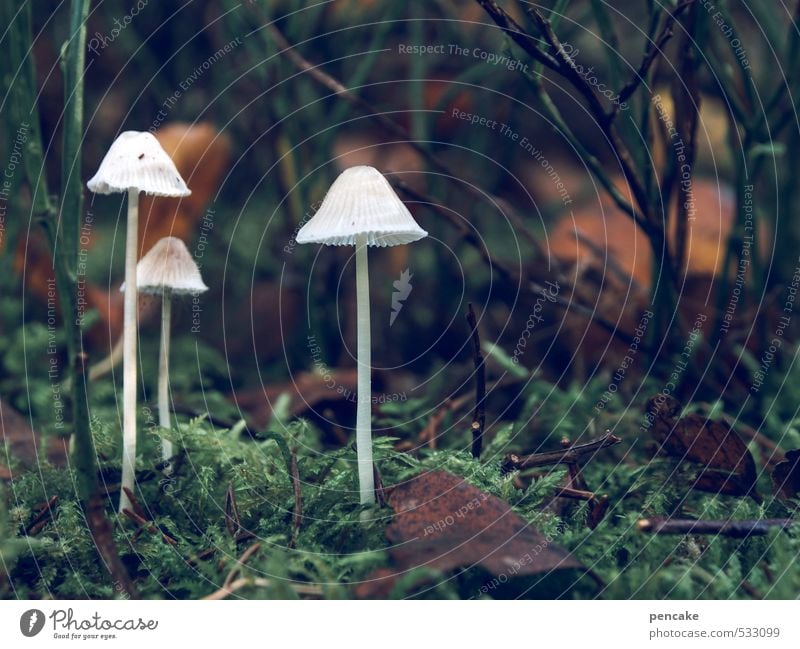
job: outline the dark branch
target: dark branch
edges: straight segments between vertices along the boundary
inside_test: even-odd
[[[601,449],[621,443],[621,439],[608,431],[600,438],[584,444],[574,445],[562,450],[531,454],[526,456],[518,456],[514,454],[507,455],[503,463],[503,470],[507,472],[556,464],[569,463],[576,463],[588,456],[592,456]]]
[[[469,303],[466,317],[471,330],[471,336],[473,344],[474,358],[476,381],[475,408],[471,427],[472,437],[472,457],[480,458],[482,448],[485,420],[486,376],[484,358],[481,351],[481,345],[477,325],[477,320],[472,305]]]
[[[701,520],[652,518],[640,520],[638,524],[639,531],[656,534],[709,534],[727,536],[735,538],[743,538],[753,535],[764,535],[775,529],[785,529],[798,522],[791,519],[730,520]]]

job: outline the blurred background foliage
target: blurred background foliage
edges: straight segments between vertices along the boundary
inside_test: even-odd
[[[310,421],[300,442],[310,464],[325,450],[346,453],[355,403],[319,385],[326,375],[351,392],[355,314],[352,250],[294,245],[294,233],[313,212],[341,168],[369,163],[387,174],[430,237],[406,248],[371,252],[375,391],[391,402],[375,406],[376,430],[393,441],[387,456],[416,446],[420,433],[438,413],[438,448],[456,453],[469,443],[469,401],[450,409],[448,399],[470,394],[473,366],[464,312],[469,301],[477,308],[490,379],[488,440],[512,423],[508,439],[494,453],[528,450],[610,428],[634,445],[645,398],[663,389],[699,313],[706,316],[698,344],[675,390],[682,401],[729,413],[788,449],[799,447],[794,317],[758,391],[751,390],[793,285],[800,247],[794,175],[798,165],[797,7],[744,0],[715,3],[561,1],[501,3],[533,47],[552,52],[531,8],[541,11],[597,93],[599,83],[618,91],[639,80],[614,123],[642,181],[645,201],[639,204],[605,123],[599,123],[574,85],[530,56],[477,2],[338,0],[327,2],[204,0],[91,3],[87,25],[84,134],[79,151],[85,182],[118,132],[192,124],[208,130],[173,133],[175,147],[198,141],[180,157],[203,200],[189,208],[153,201],[144,241],[177,231],[201,264],[210,293],[176,306],[172,387],[189,450],[209,426],[228,431],[242,417],[251,431],[285,427],[296,414]],[[64,333],[48,329],[47,279],[53,264],[38,233],[32,188],[18,173],[5,221],[0,279],[0,395],[42,435],[58,438],[47,344],[63,349]],[[68,4],[9,2],[4,40],[30,9],[36,92],[49,193],[58,196],[65,100],[60,51],[69,34]],[[93,218],[86,262],[94,301],[83,330],[90,365],[107,356],[119,332],[122,204],[118,197],[85,197],[84,215]],[[117,449],[119,371],[91,382],[92,424],[103,470],[114,471]],[[153,400],[158,328],[153,304],[142,303],[143,404]],[[12,109],[20,71],[4,68],[0,146],[11,161],[22,112]],[[673,121],[689,151],[694,220],[681,240],[680,163],[664,115]],[[275,29],[318,71],[340,82],[364,104],[356,106],[298,67],[275,37]],[[641,595],[720,593],[700,590],[704,575],[669,572],[664,583]],[[614,380],[646,308],[658,315],[622,381]],[[414,288],[396,322],[390,326],[393,284],[409,268]],[[729,331],[720,330],[745,249],[752,251]],[[214,457],[203,480],[214,503],[232,468]],[[292,495],[283,484],[266,486],[246,508],[268,501],[285,512]],[[662,240],[636,227],[613,194],[637,210],[651,212]],[[292,566],[296,578],[347,580],[373,562],[322,576],[302,562]],[[610,473],[608,489],[621,498],[638,478],[630,465]],[[669,11],[677,14],[670,37],[639,79],[641,62],[669,20]],[[657,471],[624,518],[646,513],[662,477]],[[575,530],[562,543],[601,554],[604,536],[590,542]],[[647,576],[646,568],[614,581],[618,597]],[[241,462],[260,474],[274,470],[270,456]],[[287,519],[259,528],[259,534],[286,534]],[[558,302],[540,298],[546,282],[559,282]],[[595,407],[611,381],[617,387],[608,408]],[[534,313],[541,316],[524,347],[518,347]],[[372,111],[392,120],[409,137],[401,137]],[[528,518],[536,516],[537,499],[522,506]],[[793,540],[769,546],[788,554]],[[420,47],[440,48],[422,55],[406,53]],[[658,503],[657,513],[670,513],[672,503]],[[79,596],[73,583],[62,593]]]

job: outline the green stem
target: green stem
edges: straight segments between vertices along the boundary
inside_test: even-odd
[[[124,326],[123,337],[123,440],[122,473],[119,508],[119,512],[131,506],[125,488],[133,490],[134,486],[137,433],[136,427],[137,367],[137,319],[138,293],[136,273],[138,241],[138,212],[139,194],[137,189],[129,189],[128,194],[128,206],[125,263]]]
[[[165,287],[162,298],[162,311],[158,385],[158,402],[159,424],[162,428],[171,429],[169,402],[169,365],[171,322],[171,289]],[[163,472],[168,475],[172,473],[169,461],[173,454],[173,446],[171,441],[167,439],[162,439],[162,458],[167,464]]]
[[[357,348],[358,376],[356,437],[358,472],[361,504],[371,504],[375,502],[371,430],[371,346],[367,235],[359,235],[356,240],[357,318]]]

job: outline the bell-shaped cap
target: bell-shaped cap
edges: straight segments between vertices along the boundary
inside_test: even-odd
[[[366,235],[368,246],[390,246],[406,244],[427,236],[427,232],[419,226],[384,176],[375,168],[368,166],[354,166],[343,171],[331,186],[317,212],[299,231],[296,237],[297,243],[319,243],[331,245],[356,245],[356,237]]]
[[[152,133],[147,132],[127,131],[120,134],[112,144],[101,163],[97,173],[87,184],[91,192],[103,194],[126,192],[131,188],[150,195],[176,197],[187,196],[191,193],[172,160]]]
[[[137,264],[137,285],[139,293],[156,294],[163,294],[166,289],[177,294],[194,294],[207,291],[208,287],[204,284],[198,267],[182,240],[175,237],[163,237],[150,250]],[[125,291],[124,282],[120,290]]]

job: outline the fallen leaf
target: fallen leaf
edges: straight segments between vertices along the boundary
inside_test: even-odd
[[[544,574],[555,570],[584,567],[576,559],[513,512],[507,503],[472,486],[462,478],[444,471],[425,472],[391,489],[387,500],[397,515],[386,531],[387,538],[394,544],[389,552],[396,566],[402,570],[425,566],[444,572],[460,567],[481,566],[496,577],[506,577]]]
[[[189,244],[197,238],[200,231],[209,237],[215,225],[213,211],[206,213],[206,206],[219,189],[222,180],[229,167],[231,147],[230,139],[208,123],[193,123],[174,122],[159,128],[155,133],[156,138],[173,161],[192,193],[188,196],[180,198],[158,197],[143,195],[140,200],[139,256],[144,255],[161,237],[172,236],[180,238]],[[198,225],[205,213],[207,218]]]
[[[288,381],[278,384],[270,385],[258,389],[238,392],[233,398],[237,406],[248,413],[252,422],[257,426],[266,425],[271,419],[275,402],[282,394],[287,394],[290,398],[288,411],[291,416],[296,416],[314,408],[323,402],[349,400],[355,404],[357,385],[357,371],[352,368],[325,373],[305,372],[297,373]]]
[[[645,410],[652,419],[651,432],[656,440],[661,444],[661,451],[681,462],[693,462],[703,467],[694,482],[693,487],[701,490],[736,496],[749,495],[756,500],[760,499],[755,489],[757,478],[756,465],[746,445],[729,424],[724,421],[712,420],[695,413],[680,417],[681,407],[677,400],[668,395],[649,399]]]
[[[787,499],[792,499],[800,497],[800,449],[787,451],[785,455],[785,460],[777,464],[774,469],[772,475],[773,484],[777,495],[782,498]]]
[[[38,461],[37,449],[44,443],[46,447],[46,453],[48,461],[57,466],[62,466],[66,463],[67,451],[67,441],[63,438],[48,438],[44,439],[28,425],[27,420],[19,413],[0,399],[0,450],[5,446],[10,454],[26,469],[35,467]],[[14,477],[14,472],[4,465],[0,469],[0,479],[10,479]],[[5,452],[0,457],[4,458]]]

